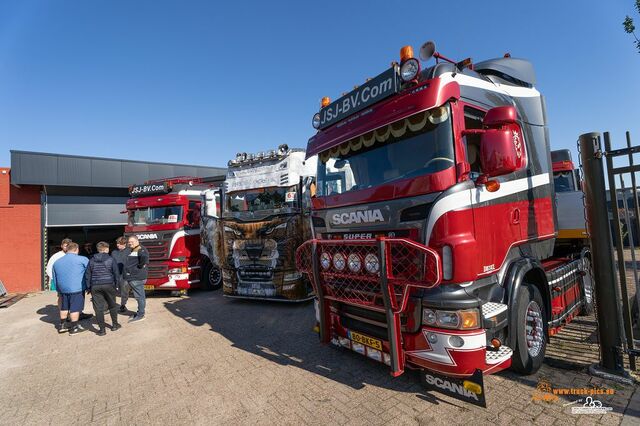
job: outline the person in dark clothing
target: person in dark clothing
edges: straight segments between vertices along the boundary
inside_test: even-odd
[[[116,292],[116,285],[119,275],[117,263],[109,254],[109,244],[105,242],[99,242],[97,245],[98,253],[92,256],[87,267],[85,274],[85,280],[87,285],[87,289],[91,291],[93,304],[95,313],[99,327],[98,335],[103,336],[106,334],[104,312],[108,306],[112,322],[111,331],[116,331],[121,327],[118,321],[117,315]]]
[[[124,277],[128,282],[138,303],[138,311],[128,322],[135,322],[144,320],[145,310],[145,295],[144,284],[146,283],[148,272],[147,266],[149,262],[149,255],[147,250],[139,244],[138,239],[134,234],[128,238],[128,244],[131,250],[124,266]]]
[[[117,289],[119,292],[121,299],[119,312],[123,313],[127,312],[126,304],[129,296],[129,284],[124,278],[124,268],[127,258],[131,251],[127,246],[127,242],[126,238],[122,236],[117,239],[116,242],[117,250],[114,250],[111,255],[117,263],[119,273]]]

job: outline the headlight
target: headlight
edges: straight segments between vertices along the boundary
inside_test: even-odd
[[[479,313],[478,309],[472,309],[452,311],[441,310],[437,310],[425,308],[423,311],[423,317],[422,322],[426,325],[437,327],[455,329],[475,329],[479,327]]]
[[[313,116],[312,122],[312,126],[316,129],[319,129],[320,125],[320,115],[321,114],[317,113]]]
[[[380,266],[378,257],[374,254],[370,253],[371,254],[367,254],[364,260],[365,266],[365,268],[369,273],[374,274],[378,272]]]
[[[459,322],[459,318],[457,312],[439,311],[437,313],[437,325],[448,328],[458,328]]]
[[[320,257],[320,262],[323,269],[327,270],[330,268],[331,262],[331,258],[329,254],[325,252],[323,252]]]
[[[430,309],[424,309],[423,312],[423,322],[428,325],[435,325],[436,323],[436,312]]]
[[[401,77],[404,82],[408,82],[416,78],[420,70],[420,66],[418,60],[413,58],[407,60],[401,65],[400,72]]]
[[[186,273],[188,270],[186,266],[182,266],[182,267],[173,268],[168,270],[168,273],[171,274],[175,274]]]
[[[348,256],[347,263],[350,270],[354,273],[360,272],[360,271],[362,267],[362,262],[360,258],[357,254],[353,253]]]
[[[344,255],[340,253],[336,253],[333,257],[333,265],[335,269],[339,271],[343,271],[345,269],[346,263]]]

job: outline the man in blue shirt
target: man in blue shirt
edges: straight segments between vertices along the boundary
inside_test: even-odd
[[[84,292],[85,288],[84,279],[85,272],[89,261],[86,257],[78,256],[79,248],[78,244],[73,242],[68,244],[67,253],[53,264],[53,273],[57,290],[61,300],[60,309],[60,330],[64,329],[64,323],[69,314],[71,322],[69,329],[69,334],[74,335],[85,330],[78,325],[79,316],[84,306]]]

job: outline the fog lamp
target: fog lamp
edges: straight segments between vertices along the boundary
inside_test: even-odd
[[[360,258],[357,254],[353,253],[348,256],[348,257],[347,261],[349,269],[354,273],[360,272],[360,271],[362,267],[362,262]]]
[[[378,257],[374,254],[371,253],[366,255],[364,260],[365,264],[365,268],[369,273],[374,274],[378,272],[380,266]]]
[[[343,271],[345,269],[346,263],[344,255],[340,253],[336,253],[333,257],[333,265],[335,269],[339,271]]]
[[[449,337],[449,343],[452,347],[459,348],[463,346],[464,344],[464,340],[462,337],[455,335],[453,335]]]
[[[325,252],[323,252],[320,257],[320,262],[323,269],[327,270],[330,268],[331,262],[331,258],[329,254]]]

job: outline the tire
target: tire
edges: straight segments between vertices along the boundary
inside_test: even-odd
[[[525,375],[529,375],[535,373],[539,369],[543,362],[546,350],[546,343],[547,330],[545,306],[539,290],[535,285],[528,283],[524,283],[518,290],[516,309],[517,309],[516,324],[509,326],[516,332],[516,343],[512,359],[512,369],[517,372]],[[530,327],[528,331],[526,327]]]
[[[201,280],[202,285],[202,289],[209,291],[220,288],[222,284],[222,271],[217,267],[208,261],[205,262]]]

